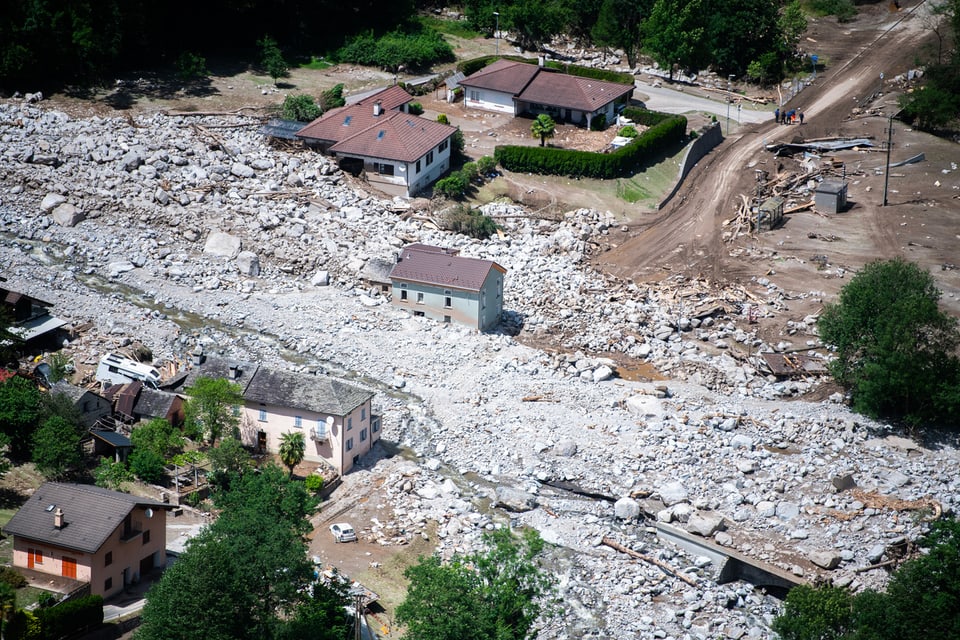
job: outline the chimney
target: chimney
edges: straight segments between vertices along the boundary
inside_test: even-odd
[[[202,346],[198,345],[190,355],[192,364],[196,366],[201,365],[205,361],[205,357]]]
[[[538,66],[542,68],[545,64],[545,58],[543,55],[539,55],[538,58]]]
[[[229,368],[229,379],[233,380],[237,380],[240,376],[241,370],[238,364],[232,364]]]
[[[376,101],[373,106],[373,115],[376,117],[380,116],[382,112],[382,108],[381,101]]]
[[[56,529],[62,529],[64,525],[64,514],[63,510],[58,506],[54,512],[54,525]]]

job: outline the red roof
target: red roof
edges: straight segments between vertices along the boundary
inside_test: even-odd
[[[422,157],[433,148],[454,135],[456,128],[451,126],[401,112],[392,112],[388,115],[382,115],[368,127],[330,147],[331,152],[342,155],[369,157],[402,162],[412,162]]]
[[[412,96],[396,84],[367,97],[354,104],[330,110],[298,131],[297,137],[330,142],[339,142],[371,126],[380,119],[390,115],[392,111],[404,105],[411,100]],[[374,115],[374,107],[375,103],[380,103],[380,116]]]
[[[530,64],[501,59],[460,81],[460,85],[497,91],[512,94],[515,99],[520,101],[591,112],[595,111],[616,99],[633,92],[634,86],[569,75]]]
[[[390,273],[391,280],[397,280],[448,287],[471,291],[479,291],[492,268],[506,274],[503,267],[492,261],[451,255],[441,248],[422,245],[410,245],[403,249],[397,263]]]

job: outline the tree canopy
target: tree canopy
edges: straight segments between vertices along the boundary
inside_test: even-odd
[[[41,416],[41,395],[35,384],[26,378],[15,375],[0,383],[0,431],[9,438],[12,458],[22,459],[27,457],[31,449],[31,438]]]
[[[960,360],[955,353],[960,340],[956,319],[937,308],[940,294],[931,275],[914,264],[898,259],[868,263],[841,291],[839,301],[826,305],[818,324],[822,341],[836,347],[836,358],[829,366],[836,380],[851,391],[854,410],[876,417],[902,418],[914,426],[954,419],[960,409]]]
[[[206,438],[211,446],[215,446],[218,439],[225,436],[237,436],[240,420],[238,408],[244,403],[240,385],[221,378],[198,377],[193,385],[184,390],[189,397],[184,406],[187,432],[199,437]]]
[[[81,448],[82,431],[74,424],[59,416],[51,416],[45,420],[33,434],[33,442],[32,459],[38,469],[47,479],[54,480],[62,479],[74,471],[80,468],[83,462],[83,454]]]
[[[445,564],[436,556],[424,558],[404,572],[410,583],[405,600],[397,609],[397,620],[408,627],[404,639],[413,640],[525,640],[536,636],[535,622],[548,608],[547,600],[553,592],[553,579],[540,565],[539,558],[544,545],[535,530],[525,530],[519,539],[505,528],[485,535],[486,551],[464,557],[457,557]]]

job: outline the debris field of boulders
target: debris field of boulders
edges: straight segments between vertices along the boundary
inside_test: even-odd
[[[535,527],[549,544],[550,566],[558,581],[559,613],[544,623],[540,638],[767,638],[781,602],[746,582],[718,584],[712,561],[657,539],[652,521],[672,524],[807,581],[883,589],[898,553],[922,535],[932,512],[955,512],[960,486],[960,460],[949,438],[927,445],[847,410],[840,392],[816,403],[800,397],[827,381],[810,375],[777,380],[759,355],[801,349],[815,357],[830,358],[816,337],[816,316],[792,317],[791,300],[822,298],[818,291],[784,291],[772,276],[738,286],[676,277],[650,284],[619,280],[591,269],[587,257],[621,221],[608,213],[582,209],[544,220],[509,202],[485,205],[504,231],[483,242],[437,229],[415,211],[419,201],[390,200],[342,173],[331,160],[309,150],[273,148],[258,132],[259,120],[242,116],[166,115],[73,118],[38,103],[12,99],[0,104],[0,262],[7,287],[47,301],[75,329],[64,347],[80,368],[91,369],[102,355],[141,342],[159,362],[184,363],[191,349],[343,377],[376,391],[375,409],[383,415],[383,439],[406,450],[405,455],[375,455],[346,477],[341,492],[383,489],[392,509],[392,521],[353,522],[362,535],[390,547],[426,535],[443,555],[476,550],[483,530],[502,524]],[[360,279],[369,260],[393,258],[410,241],[454,247],[463,255],[494,260],[507,269],[503,329],[489,335],[409,316]],[[782,323],[781,339],[771,345],[761,339],[750,320],[758,316]],[[604,536],[673,568],[673,573],[603,545]],[[661,373],[665,380],[635,381],[622,374],[639,362]]]

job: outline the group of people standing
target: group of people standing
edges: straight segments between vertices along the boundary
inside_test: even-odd
[[[796,124],[798,123],[802,125],[804,120],[804,114],[801,110],[791,109],[788,111],[783,111],[779,108],[777,108],[774,113],[775,117],[775,121],[779,124]]]

